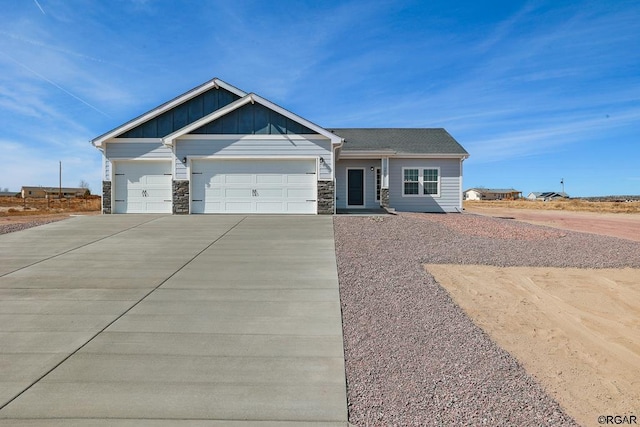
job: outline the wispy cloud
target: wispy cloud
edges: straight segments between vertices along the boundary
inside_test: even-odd
[[[72,50],[67,47],[63,47],[51,45],[38,40],[21,35],[0,30],[0,34],[22,43],[34,46],[61,53],[67,56],[72,56],[81,59],[98,63],[98,64],[118,68],[129,71],[135,72],[135,69],[116,62],[107,61],[103,59]]]
[[[111,117],[108,114],[76,95],[64,88],[58,84],[18,61],[11,56],[3,52],[0,52],[2,54],[16,64],[48,83],[70,96],[78,101],[82,103],[101,114],[107,117]]]
[[[42,13],[42,14],[46,15],[45,11],[44,10],[38,1],[39,0],[34,0],[34,2],[39,9]]]

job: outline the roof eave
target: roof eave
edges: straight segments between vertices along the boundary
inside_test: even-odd
[[[341,146],[343,142],[342,138],[311,122],[253,93],[249,93],[243,97],[178,130],[162,138],[163,145],[172,146],[176,139],[189,133],[249,103],[258,103],[306,127],[331,140],[333,146]]]
[[[249,94],[209,114],[162,138],[162,143],[167,146],[172,146],[176,139],[213,121],[253,101],[252,94]]]
[[[264,98],[252,93],[251,95],[254,101],[298,123],[306,127],[331,140],[332,145],[339,146],[344,142],[343,138],[337,135],[294,113]]]
[[[101,148],[103,143],[110,139],[135,127],[167,111],[176,106],[213,88],[222,88],[241,97],[245,97],[247,93],[217,78],[214,78],[163,104],[141,115],[134,119],[99,136],[90,141],[95,148]]]
[[[391,150],[347,150],[343,147],[341,153],[341,157],[350,158],[358,158],[365,157],[369,158],[373,156],[383,157],[404,158],[448,158],[465,159],[469,157],[469,153],[413,153],[399,152]]]

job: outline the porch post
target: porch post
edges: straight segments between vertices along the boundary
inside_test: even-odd
[[[384,156],[381,160],[381,178],[380,201],[380,207],[389,207],[389,158]]]

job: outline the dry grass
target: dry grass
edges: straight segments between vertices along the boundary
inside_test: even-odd
[[[100,204],[101,200],[99,196],[91,196],[87,198],[53,199],[48,199],[30,198],[24,199],[17,197],[0,197],[0,217],[6,217],[25,216],[53,214],[80,212],[93,212],[100,211],[101,207]]]
[[[523,209],[556,210],[579,211],[606,213],[640,213],[640,201],[622,202],[598,202],[575,199],[551,201],[547,202],[541,201],[534,201],[523,199],[518,200],[473,201],[464,201],[464,207],[493,208],[510,208]]]

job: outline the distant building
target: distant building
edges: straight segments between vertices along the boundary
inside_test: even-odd
[[[564,192],[530,192],[526,199],[533,200],[541,200],[546,201],[566,198],[570,198],[568,194]]]
[[[521,197],[521,191],[513,189],[500,189],[478,188],[472,188],[465,191],[464,194],[466,200],[512,200],[517,199]]]
[[[21,198],[57,198],[61,196],[65,198],[83,197],[88,189],[83,188],[53,187],[47,187],[23,186],[21,190]]]

